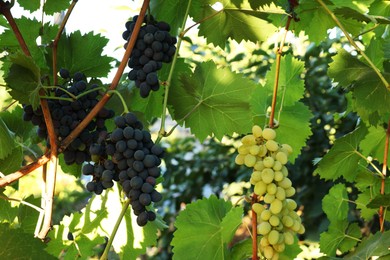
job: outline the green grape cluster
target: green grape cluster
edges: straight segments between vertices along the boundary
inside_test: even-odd
[[[291,197],[296,193],[291,181],[288,177],[288,170],[286,166],[288,161],[288,157],[292,152],[291,146],[287,144],[280,144],[275,140],[276,136],[276,131],[270,128],[263,129],[255,124],[252,129],[252,133],[243,137],[241,141],[242,145],[238,147],[238,154],[235,160],[236,164],[243,165],[254,169],[249,182],[254,186],[254,192],[258,197],[258,202],[252,205],[252,209],[257,215],[257,232],[261,237],[259,247],[260,252],[266,259],[279,260],[279,253],[283,252],[286,245],[290,245],[294,243],[294,238],[296,234],[303,234],[305,230],[300,217],[296,212],[297,204]]]

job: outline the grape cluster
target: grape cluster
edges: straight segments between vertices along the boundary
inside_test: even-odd
[[[133,81],[135,81],[135,85],[140,89],[140,96],[146,98],[152,90],[156,92],[159,88],[159,82],[157,72],[162,67],[162,63],[170,63],[176,50],[175,46],[177,39],[169,34],[170,28],[169,24],[162,22],[158,22],[150,15],[145,17],[144,22],[140,29],[135,45],[128,62],[128,66],[133,69],[128,74],[128,78]],[[134,16],[131,21],[129,21],[125,24],[126,28],[122,35],[123,39],[128,41],[134,29],[138,16]],[[128,43],[126,43],[124,48],[126,48]]]
[[[69,71],[65,69],[60,69],[60,75],[66,82],[53,91],[47,93],[55,98],[47,100],[53,122],[55,132],[59,142],[69,135],[72,130],[76,128],[79,124],[98,102],[99,89],[99,85],[87,83],[86,77],[83,73],[77,72],[71,77]],[[64,157],[66,164],[81,164],[86,161],[90,161],[89,147],[96,142],[100,132],[106,131],[105,120],[114,117],[114,111],[103,108],[98,114],[96,118],[90,122],[84,130],[80,134],[64,151]],[[41,107],[35,110],[29,105],[23,105],[24,111],[23,120],[29,121],[38,126],[37,135],[41,138],[48,138],[47,128],[44,119]],[[50,145],[48,139],[47,144]]]
[[[124,115],[115,117],[114,121],[116,128],[98,143],[91,146],[90,150],[94,164],[86,164],[83,168],[83,173],[87,175],[93,175],[93,180],[87,184],[87,189],[99,194],[105,189],[113,186],[113,180],[119,181],[127,197],[131,199],[131,205],[134,213],[137,217],[137,221],[138,225],[143,226],[149,221],[155,220],[156,215],[153,211],[146,209],[154,202],[158,202],[162,199],[162,195],[155,189],[156,180],[160,175],[160,170],[159,166],[164,153],[163,149],[152,141],[150,133],[143,129],[143,125],[132,112]]]
[[[252,129],[252,133],[243,137],[241,141],[242,145],[238,147],[238,154],[235,160],[236,164],[243,165],[254,169],[249,182],[254,186],[254,193],[259,197],[259,201],[251,206],[256,213],[258,222],[257,233],[262,236],[259,248],[261,254],[267,259],[271,259],[275,260],[279,258],[279,253],[284,251],[286,245],[290,245],[294,243],[294,237],[296,233],[303,234],[305,229],[301,222],[301,217],[296,213],[297,204],[291,197],[295,194],[295,190],[292,186],[292,182],[288,177],[288,170],[286,165],[288,161],[288,157],[292,152],[292,148],[287,144],[280,144],[275,141],[276,135],[275,129],[267,128],[263,129],[255,124]]]

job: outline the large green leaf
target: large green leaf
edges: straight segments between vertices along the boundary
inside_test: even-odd
[[[224,49],[226,42],[229,38],[239,42],[244,40],[248,40],[253,42],[264,41],[272,34],[276,31],[276,27],[267,21],[267,14],[256,10],[253,10],[248,2],[246,1],[238,8],[228,0],[216,1],[218,0],[199,0],[202,9],[200,13],[196,8],[196,13],[192,13],[190,9],[190,15],[193,16],[195,21],[199,21],[203,20],[199,27],[199,35],[206,37],[208,43],[212,43]],[[220,2],[223,6],[222,11],[216,11],[211,6],[217,2]]]
[[[225,259],[227,252],[227,243],[229,243],[235,231],[242,221],[242,208],[238,207],[234,208],[231,203],[218,198],[214,195],[207,199],[206,198],[187,205],[185,210],[179,213],[175,223],[176,229],[172,242],[174,255],[174,259]]]
[[[375,1],[373,0],[361,0],[357,2],[358,1],[353,1],[335,0],[331,0],[332,3],[338,8],[343,7],[347,7],[363,13],[368,11],[368,9],[371,3]]]
[[[390,194],[380,194],[376,196],[376,197],[372,199],[370,203],[367,204],[367,207],[370,208],[378,208],[382,206],[385,207],[390,207]]]
[[[20,52],[16,52],[18,53],[13,54],[8,57],[11,64],[10,65],[9,70],[5,78],[6,83],[7,83],[6,87],[13,98],[21,103],[27,104],[31,104],[34,108],[38,107],[39,103],[39,96],[38,94],[41,87],[40,70],[33,59],[27,56]]]
[[[12,152],[12,151],[16,146],[14,139],[13,134],[8,128],[7,126],[2,119],[1,117],[0,119],[0,160],[3,159],[4,159],[9,156]],[[0,170],[1,172],[1,167]]]
[[[6,222],[7,223],[13,223],[18,214],[18,208],[16,207],[12,207],[11,202],[7,200],[4,198],[0,198],[0,209],[1,207],[0,216],[0,222],[2,223]]]
[[[341,220],[346,220],[348,216],[349,207],[348,202],[349,201],[346,188],[343,184],[337,184],[330,189],[328,194],[323,198],[322,203],[322,207],[330,222]]]
[[[108,42],[108,39],[100,35],[96,35],[92,32],[82,35],[79,30],[67,36],[62,36],[58,46],[58,59],[57,68],[67,68],[71,73],[82,72],[88,77],[106,77],[110,71],[111,67],[110,62],[114,61],[114,59],[102,54],[104,48]]]
[[[0,159],[0,172],[6,175],[14,172],[21,168],[23,160],[23,151],[21,146],[19,145],[18,145],[12,149],[10,155],[9,155],[3,159]],[[1,150],[6,150],[5,148],[1,148]]]
[[[39,212],[35,209],[33,208],[29,205],[24,204],[20,204],[18,214],[18,221],[25,232],[32,234],[34,233],[37,223],[39,215]],[[35,198],[32,196],[30,196],[22,200],[25,202],[27,202],[38,207],[40,207],[41,199],[39,198]]]
[[[346,256],[345,255],[344,259],[359,260],[364,260],[369,259],[373,256],[382,256],[389,255],[390,251],[389,249],[390,241],[390,231],[383,232],[385,233],[378,232],[375,234],[363,239],[363,240],[355,250]],[[388,259],[387,257],[383,259]]]
[[[300,0],[298,6],[295,10],[300,20],[292,23],[291,28],[298,32],[300,31],[304,31],[311,41],[318,43],[325,39],[328,34],[328,30],[336,27],[335,22],[329,14],[317,1],[307,0]],[[342,17],[337,17],[349,33],[354,34],[358,34],[362,27],[362,23],[351,19],[345,19]],[[334,7],[330,1],[324,1],[328,8],[333,9]]]
[[[372,156],[374,160],[381,162],[379,163],[383,163],[385,147],[386,133],[386,129],[380,126],[376,127],[373,126],[368,129],[368,133],[365,138],[361,141],[360,146],[363,153]],[[389,157],[387,162],[388,166],[390,162],[390,158]]]
[[[179,33],[178,32],[183,22],[189,0],[184,0],[180,1],[174,0],[157,0],[155,1],[151,1],[150,6],[152,13],[158,21],[164,21],[170,24],[171,28],[171,33],[175,35]],[[191,1],[191,10],[192,16],[197,13],[201,12],[201,6],[199,5],[197,0],[193,0],[195,1]]]
[[[54,259],[58,259],[50,255],[43,249],[47,246],[43,242],[36,238],[34,238],[32,234],[25,233],[22,229],[11,229],[8,224],[0,224],[0,239],[2,242],[0,253],[0,259],[16,259],[20,260],[37,259],[48,259],[46,260]]]
[[[333,146],[326,155],[322,158],[317,167],[314,174],[319,174],[321,178],[323,178],[326,180],[335,180],[342,176],[346,180],[352,182],[356,177],[358,172],[357,169],[359,167],[359,163],[362,159],[362,155],[358,151],[358,146],[361,140],[366,136],[367,130],[365,127],[359,127],[359,128],[348,134],[336,140]]]
[[[390,103],[390,91],[385,86],[373,69],[350,54],[345,51],[340,51],[337,55],[333,57],[334,61],[330,64],[329,73],[330,77],[334,78],[334,80],[344,87],[352,85],[353,97],[355,102],[354,107],[362,118],[368,121],[373,113],[377,113],[381,116],[390,114],[390,107],[386,104]],[[383,73],[384,77],[390,82],[390,73]]]
[[[324,232],[320,235],[320,251],[330,256],[336,256],[336,250],[338,249],[342,252],[347,252],[356,245],[359,240],[361,236],[361,232],[359,227],[357,223],[350,224],[346,219],[342,221],[336,221],[332,222],[329,226],[328,231]]]
[[[8,109],[7,111],[0,112],[0,117],[5,123],[11,132],[12,131],[17,136],[19,136],[24,142],[31,137],[31,135],[33,131],[34,126],[30,123],[26,123],[23,119],[23,108],[20,106],[15,106],[13,110]]]
[[[230,135],[234,133],[245,133],[249,132],[252,126],[249,104],[249,100],[255,88],[255,83],[247,79],[243,78],[240,74],[236,74],[225,68],[218,68],[213,62],[209,61],[198,65],[192,75],[181,74],[180,79],[181,85],[171,86],[169,97],[169,104],[173,107],[175,120],[185,119],[185,125],[191,128],[191,132],[197,136],[200,140],[204,140],[208,136],[213,134],[220,140],[225,134]]]

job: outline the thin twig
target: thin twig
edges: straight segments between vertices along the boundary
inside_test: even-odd
[[[23,167],[16,172],[11,174],[6,175],[4,178],[0,178],[0,188],[7,186],[11,184],[26,175],[39,168],[48,162],[50,158],[50,151],[41,156],[37,161]]]
[[[382,173],[383,177],[381,181],[381,185],[380,194],[384,195],[385,193],[385,183],[387,174],[387,170],[388,152],[389,148],[390,130],[390,121],[389,119],[388,126],[388,127],[386,131],[386,137],[384,151],[384,157],[383,162]],[[384,224],[385,220],[384,215],[384,207],[382,206],[380,206],[379,213],[380,230],[383,234],[384,230]]]
[[[277,95],[278,88],[279,84],[280,68],[281,58],[286,38],[292,18],[291,16],[288,16],[285,28],[285,31],[281,41],[280,45],[276,51],[276,70],[274,80],[274,84],[272,100],[271,111],[269,121],[269,127],[272,128],[274,127],[274,119],[276,107]]]

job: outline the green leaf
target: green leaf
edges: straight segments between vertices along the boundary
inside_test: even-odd
[[[31,104],[35,110],[39,104],[39,100],[36,99],[36,95],[34,93],[39,90],[41,86],[40,71],[39,67],[35,63],[33,59],[19,52],[16,53],[11,55],[10,54],[9,59],[12,64],[10,65],[8,73],[6,76],[5,80],[10,93],[14,99],[24,104]]]
[[[53,15],[54,13],[62,11],[67,9],[70,5],[71,0],[46,0],[45,3],[44,9],[45,13],[49,15]]]
[[[342,7],[347,7],[357,11],[362,12],[364,13],[368,11],[368,8],[374,0],[360,0],[359,2],[353,1],[335,0],[331,0],[331,1],[337,8]]]
[[[232,235],[241,223],[242,219],[242,208],[233,208],[231,203],[220,199],[213,195],[207,199],[206,198],[187,205],[185,210],[179,213],[175,223],[176,229],[172,242],[174,255],[172,259],[225,259],[227,251],[227,243],[231,241]]]
[[[328,194],[323,198],[322,203],[322,208],[330,222],[346,220],[348,216],[349,207],[348,202],[348,195],[345,185],[340,183],[334,186],[330,189]]]
[[[383,163],[385,143],[386,137],[386,131],[387,130],[382,127],[378,126],[378,127],[373,126],[368,129],[368,133],[365,138],[361,141],[360,146],[363,153],[372,156],[374,160],[376,160],[381,163]],[[390,158],[388,158],[388,161],[387,163],[389,166],[390,162]]]
[[[23,8],[28,11],[33,12],[39,9],[40,5],[40,0],[18,0],[18,4]]]
[[[279,260],[285,260],[296,259],[296,258],[302,251],[298,243],[299,242],[297,236],[295,236],[294,239],[294,243],[291,245],[287,245],[285,246],[285,250],[279,254]]]
[[[349,18],[362,22],[368,23],[372,21],[373,20],[371,17],[356,10],[348,7],[340,7],[342,8],[336,7],[338,8],[334,9],[334,14],[337,16],[341,16],[348,19]]]
[[[242,240],[234,245],[231,250],[230,255],[231,259],[234,260],[238,260],[247,259],[251,257],[252,255],[252,239],[248,238],[249,239]]]
[[[364,137],[366,135],[367,131],[365,127],[360,127],[352,132],[340,138],[335,141],[333,146],[325,156],[321,160],[318,165],[315,171],[315,174],[319,174],[322,179],[329,180],[335,180],[342,176],[346,180],[352,182],[356,177],[358,171],[359,163],[362,159],[362,155],[358,151],[358,146],[360,142]]]
[[[378,208],[382,206],[385,207],[390,207],[390,194],[380,194],[371,200],[371,202],[366,206],[369,208]]]
[[[172,34],[177,35],[179,30],[182,25],[186,11],[189,0],[176,1],[178,0],[157,0],[155,1],[151,1],[150,6],[151,12],[158,21],[164,21],[170,24]],[[197,1],[192,1],[190,9],[192,14],[201,12],[201,7],[197,3]]]
[[[304,82],[301,76],[304,70],[304,63],[296,59],[291,55],[289,54],[282,57],[280,64],[279,78],[278,85],[278,97],[277,101],[279,104],[283,101],[283,106],[287,106],[296,104],[296,102],[303,98],[304,92]],[[265,88],[269,90],[269,94],[272,94],[274,86],[276,71],[277,73],[276,63],[273,63],[270,70],[266,75],[266,80]]]
[[[347,251],[354,247],[360,238],[361,234],[359,227],[356,223],[349,224],[347,220],[339,221],[332,222],[329,226],[328,230],[320,235],[320,251],[330,256],[336,256],[336,250],[338,249],[343,252]]]
[[[367,207],[367,203],[368,205],[372,198],[371,191],[371,189],[367,189],[366,191],[359,194],[355,202],[356,202],[356,206],[360,211],[360,215],[364,220],[369,221],[373,218],[373,216],[377,214],[377,209],[371,209]]]
[[[8,109],[7,111],[0,112],[0,118],[2,119],[9,129],[11,131],[17,136],[21,137],[21,138],[24,142],[28,139],[30,138],[34,128],[32,124],[26,123],[23,119],[23,114],[24,112],[22,107],[20,106],[15,106],[13,110]]]
[[[255,84],[251,81],[242,77],[240,74],[236,74],[225,68],[218,68],[212,61],[199,64],[192,75],[181,74],[180,78],[181,84],[171,88],[169,99],[169,104],[173,107],[175,120],[179,121],[185,117],[185,125],[191,128],[191,132],[197,136],[200,140],[204,140],[208,135],[214,134],[216,138],[220,139],[226,134],[230,135],[234,133],[244,133],[249,132],[252,126],[248,101],[255,88]]]
[[[383,71],[384,53],[384,49],[383,45],[384,43],[383,39],[378,39],[374,37],[373,37],[370,42],[365,51],[365,53],[371,60],[379,70]]]
[[[245,40],[248,40],[253,42],[264,41],[273,33],[276,31],[276,27],[267,21],[267,14],[259,11],[252,10],[248,2],[246,1],[238,8],[228,0],[217,1],[215,0],[199,0],[203,11],[194,13],[192,13],[190,9],[190,14],[196,22],[205,19],[199,26],[199,35],[203,36],[207,39],[207,43],[211,43],[222,48],[225,48],[226,41],[230,38],[238,42]],[[223,9],[220,12],[215,10],[210,6],[219,1],[223,5]]]
[[[0,153],[0,160],[3,159],[4,159],[10,155],[16,146],[13,135],[13,133],[9,130],[7,126],[2,119],[1,117],[0,120],[0,148],[1,146]],[[1,168],[0,170],[1,172]]]
[[[13,223],[18,214],[18,209],[17,207],[13,207],[11,206],[11,202],[3,198],[0,198],[0,209],[1,207],[0,216],[0,222],[4,222]]]
[[[328,36],[328,30],[337,27],[331,16],[325,10],[317,1],[307,0],[300,0],[298,6],[295,10],[300,20],[291,24],[291,29],[297,32],[304,31],[309,38],[309,40],[314,42],[318,44]],[[337,17],[349,33],[354,34],[358,34],[362,27],[362,23],[351,19],[345,19],[342,17]],[[324,1],[327,6],[331,9],[334,7],[330,1]]]
[[[383,232],[385,233],[378,232],[374,235],[364,238],[357,248],[351,253],[344,257],[344,259],[361,260],[369,259],[373,256],[383,256],[389,254],[390,236],[390,231]]]
[[[74,164],[68,165],[66,164],[64,159],[64,155],[62,153],[58,156],[59,158],[59,165],[61,169],[64,173],[72,175],[76,177],[80,177],[82,172],[82,165]]]
[[[339,82],[342,86],[346,87],[352,84],[353,97],[355,102],[354,107],[363,120],[368,121],[372,115],[372,113],[377,113],[381,116],[390,114],[390,107],[386,104],[390,103],[390,91],[388,91],[376,73],[367,65],[345,51],[340,51],[337,55],[333,57],[334,61],[330,65],[329,72],[329,76],[334,78],[335,81]],[[383,73],[384,77],[390,82],[390,73]]]
[[[373,15],[378,15],[388,17],[390,16],[390,3],[387,1],[383,1],[377,0],[372,3],[370,7],[369,13]]]
[[[32,234],[34,233],[39,215],[39,212],[35,209],[28,205],[24,204],[20,204],[19,208],[18,217],[18,221],[25,232]],[[34,198],[33,196],[29,196],[22,201],[24,201],[34,205],[38,207],[40,207],[41,199],[39,198]]]
[[[37,259],[48,259],[46,260],[54,259],[58,259],[43,251],[46,245],[38,239],[34,238],[32,234],[25,233],[22,229],[11,229],[8,224],[0,224],[0,240],[4,242],[2,242],[2,246],[0,252],[0,259],[16,259],[20,260]]]
[[[6,175],[14,172],[21,168],[23,160],[23,151],[22,147],[18,145],[18,146],[11,150],[11,154],[6,157],[5,158],[0,160],[0,172]]]
[[[67,68],[71,73],[82,72],[88,77],[106,77],[110,71],[111,67],[110,63],[115,59],[102,54],[104,47],[108,44],[108,39],[100,35],[96,35],[92,32],[82,35],[79,30],[67,36],[62,36],[58,46],[58,59],[57,68]]]

